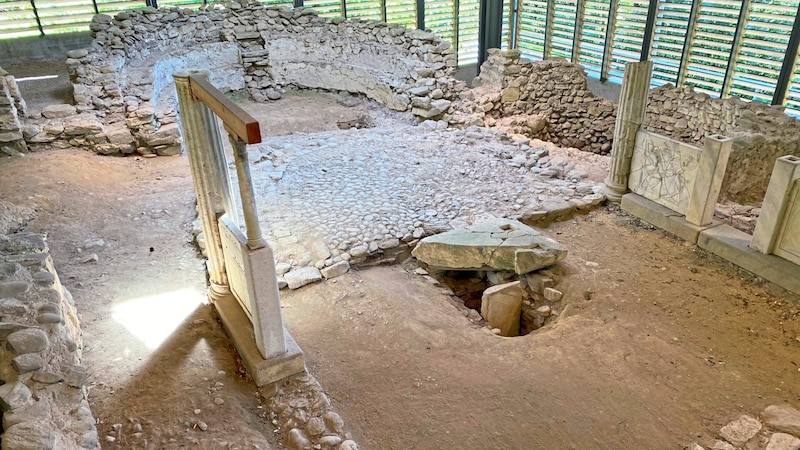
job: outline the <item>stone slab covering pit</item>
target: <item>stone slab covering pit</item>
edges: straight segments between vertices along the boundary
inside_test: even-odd
[[[543,235],[538,231],[520,222],[509,219],[497,219],[477,223],[462,229],[449,231],[422,239],[412,252],[413,256],[432,267],[449,270],[480,270],[513,271],[520,275],[554,264],[567,256],[567,251],[558,242]]]
[[[86,370],[81,364],[82,341],[78,319],[71,295],[60,283],[44,235],[23,232],[0,236],[0,342],[0,405],[4,432],[0,438],[3,449],[47,449],[98,448],[99,442],[95,422],[86,399]]]

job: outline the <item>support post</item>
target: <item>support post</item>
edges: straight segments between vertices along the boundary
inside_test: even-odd
[[[628,180],[636,135],[644,120],[647,102],[652,62],[648,61],[630,62],[625,67],[611,153],[612,160],[608,175],[604,182],[603,192],[611,202],[619,202],[628,189]]]
[[[502,24],[503,4],[503,0],[480,0],[479,31],[479,55],[478,66],[479,68],[488,57],[488,49],[493,48],[500,48],[502,39]]]
[[[601,67],[600,74],[600,80],[604,82],[607,81],[610,64],[611,52],[613,44],[613,37],[616,25],[616,17],[618,4],[618,0],[610,0],[609,7],[609,14],[607,20]]]
[[[423,30],[425,29],[425,0],[415,0],[416,10],[416,20],[417,28]]]
[[[640,55],[640,61],[646,61],[650,59],[650,54],[658,8],[658,0],[650,0],[648,8],[648,12],[642,45],[642,49]]]
[[[704,147],[699,160],[695,179],[689,199],[689,203],[685,215],[686,221],[694,225],[703,226],[711,223],[728,162],[733,141],[729,138],[716,135],[705,137]]]
[[[800,157],[789,155],[777,158],[762,205],[761,213],[755,227],[750,247],[764,254],[770,254],[774,253],[786,212],[789,194],[796,180],[800,179]]]
[[[231,199],[231,184],[216,117],[212,111],[201,102],[196,102],[191,91],[189,77],[193,75],[207,77],[207,71],[195,70],[184,70],[174,73],[174,78],[178,97],[184,141],[192,170],[200,219],[206,242],[206,249],[208,256],[208,271],[210,280],[209,297],[213,300],[230,293],[226,272],[220,234],[217,223],[220,216],[227,213],[236,218],[234,203]]]
[[[229,139],[234,150],[234,154],[238,183],[245,223],[247,239],[247,246],[252,250],[266,246],[266,242],[262,236],[262,232],[260,227],[256,205],[255,196],[246,148],[246,143],[229,134]]]
[[[790,82],[794,71],[798,53],[800,46],[800,5],[799,3],[790,37],[780,73],[772,101],[772,105],[782,105],[788,92]]]

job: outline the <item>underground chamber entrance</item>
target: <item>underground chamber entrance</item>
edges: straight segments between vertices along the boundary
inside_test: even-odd
[[[506,337],[524,336],[556,322],[564,309],[564,295],[560,287],[566,276],[563,269],[557,265],[522,275],[509,271],[467,270],[438,270],[421,264],[421,268],[416,273],[426,276],[452,292],[451,297],[459,308],[464,308],[465,314],[472,321],[488,327],[494,334]]]

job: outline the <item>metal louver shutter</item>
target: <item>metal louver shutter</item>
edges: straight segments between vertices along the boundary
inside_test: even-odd
[[[380,0],[346,0],[346,12],[348,18],[356,18],[370,20],[381,21],[382,19]]]
[[[589,74],[599,79],[602,65],[604,47],[610,7],[608,0],[585,0],[583,15],[583,22],[578,39],[579,39],[579,50],[576,62],[584,66],[588,74]]]
[[[50,0],[37,2],[36,5],[41,25],[45,34],[85,31],[89,30],[88,25],[95,13],[92,3],[84,0]]]
[[[751,0],[746,20],[733,63],[732,77],[727,94],[768,103],[772,101],[786,51],[798,5],[798,0]]]
[[[644,34],[649,5],[649,1],[620,0],[618,4],[617,15],[613,32],[612,49],[611,48],[608,79],[621,83],[625,64],[640,60]]]
[[[800,52],[796,55],[794,55],[795,60],[793,65],[794,69],[792,73],[792,77],[790,81],[788,90],[783,104],[787,108],[787,112],[796,116],[800,115]]]
[[[454,34],[454,15],[455,9],[453,0],[443,0],[431,1],[429,0],[425,2],[425,27],[433,32],[441,38],[452,42]]]
[[[30,1],[8,1],[4,0],[0,2],[0,36],[5,39],[40,35],[33,8]]]
[[[386,20],[388,23],[401,24],[411,28],[416,28],[416,17],[417,17],[415,0],[386,0],[385,6],[386,10]]]
[[[479,14],[480,0],[460,0],[459,5],[459,20],[457,56],[459,65],[474,64],[478,62],[479,32]]]
[[[690,21],[692,0],[659,0],[657,13],[654,28],[651,52],[651,60],[653,64],[653,70],[651,84],[658,86],[668,83],[678,84],[678,73],[680,69],[684,46]]]
[[[693,86],[699,91],[715,95],[720,94],[728,65],[742,1],[720,0],[701,0],[698,8],[695,28],[693,34],[686,67],[685,84]]]
[[[574,0],[555,0],[554,7],[554,14],[551,35],[551,44],[549,57],[560,57],[572,61],[573,57],[573,48],[576,25],[576,16],[577,2]]]
[[[97,7],[99,12],[111,15],[120,11],[134,9],[143,8],[147,5],[143,1],[137,0],[96,0]]]
[[[523,57],[531,59],[544,59],[544,51],[547,21],[547,0],[521,0],[520,12],[518,46]]]
[[[341,17],[343,14],[340,0],[304,0],[304,7],[313,8],[320,16],[329,17]]]

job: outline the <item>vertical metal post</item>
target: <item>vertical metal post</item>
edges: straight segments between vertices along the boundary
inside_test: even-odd
[[[511,16],[512,24],[513,35],[511,37],[511,41],[510,48],[515,49],[519,47],[519,37],[521,32],[521,28],[520,24],[521,20],[521,13],[524,6],[523,3],[524,0],[513,0],[513,7]]]
[[[736,65],[737,57],[741,48],[741,41],[749,14],[750,0],[743,0],[739,14],[736,30],[733,39],[725,75],[720,92],[720,98],[727,96],[730,89],[732,80]]]
[[[788,92],[789,86],[795,67],[797,60],[798,51],[800,48],[800,5],[798,5],[798,10],[796,13],[792,30],[783,62],[781,70],[776,86],[772,101],[772,105],[782,105]]]
[[[543,50],[543,59],[549,58],[551,49],[552,32],[554,15],[555,4],[555,0],[548,0],[547,4],[545,20],[545,30]]]
[[[30,0],[30,3],[32,7],[37,25],[39,31],[41,36],[44,36],[44,32],[41,23],[37,8],[34,0]]]
[[[480,67],[486,60],[488,56],[488,48],[500,48],[502,39],[502,24],[503,0],[480,0],[479,30],[479,51],[478,66]]]
[[[613,45],[613,36],[615,29],[616,19],[616,15],[618,4],[618,0],[610,0],[609,9],[609,15],[607,21],[606,31],[600,74],[600,80],[605,82],[608,78],[608,74],[610,65],[611,50]]]
[[[254,191],[246,148],[247,144],[243,141],[239,140],[233,135],[229,134],[229,139],[233,147],[236,170],[245,223],[248,247],[253,250],[266,246],[266,242],[263,238],[258,218]]]
[[[581,32],[583,28],[583,23],[585,0],[577,0],[576,5],[575,23],[573,35],[573,43],[571,55],[573,63],[579,63]]]
[[[209,295],[213,301],[230,293],[226,272],[218,221],[219,217],[226,213],[236,217],[234,204],[231,199],[231,184],[216,117],[212,111],[201,102],[196,102],[192,94],[189,79],[190,75],[207,76],[207,71],[195,70],[182,70],[173,75],[178,95],[179,107],[184,140],[192,170],[200,219],[206,242],[210,283]]]
[[[659,0],[650,0],[648,8],[648,14],[643,36],[642,49],[640,55],[640,61],[646,61],[650,59],[650,49],[651,49],[654,32]]]
[[[425,29],[425,0],[416,0],[415,5],[416,3],[417,24],[417,28],[423,30]]]
[[[386,0],[380,0],[380,6],[381,20],[382,22],[386,23],[388,22],[387,17],[387,11]]]
[[[93,7],[95,14],[99,14],[98,5],[97,7],[97,2],[96,0],[92,0]]]
[[[453,35],[452,44],[454,49],[456,60],[457,66],[458,64],[459,36],[460,22],[459,16],[460,10],[460,0],[454,0],[453,7],[453,15],[454,19],[453,22]]]
[[[346,19],[347,17],[347,9],[346,0],[340,0],[340,5],[341,13],[342,17]]]
[[[304,1],[302,0],[294,0],[293,6],[296,8],[305,6],[304,5]]]
[[[697,20],[699,13],[699,4],[700,0],[693,0],[690,12],[689,20],[687,25],[681,59],[679,65],[676,81],[676,86],[682,86],[684,83],[691,49],[696,30]]]

